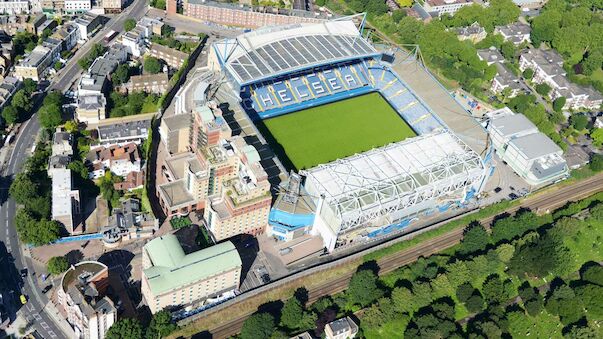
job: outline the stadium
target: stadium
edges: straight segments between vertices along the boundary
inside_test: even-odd
[[[210,69],[220,72],[242,107],[290,173],[288,180],[282,183],[270,214],[268,233],[283,241],[289,241],[306,236],[320,236],[327,251],[356,242],[386,236],[406,228],[424,217],[465,206],[469,200],[481,192],[491,171],[489,164],[490,151],[484,129],[456,103],[435,79],[427,77],[428,73],[411,54],[396,50],[378,48],[362,35],[362,21],[359,26],[352,16],[316,24],[299,24],[264,28],[213,43],[207,60]],[[407,80],[415,81],[423,95],[418,95]],[[404,67],[408,77],[401,78],[395,67]]]

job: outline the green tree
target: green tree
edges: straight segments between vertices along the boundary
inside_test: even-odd
[[[25,90],[26,94],[30,95],[36,91],[37,89],[37,83],[33,80],[29,78],[27,78],[23,80],[23,89]]]
[[[499,260],[504,263],[508,263],[511,259],[513,256],[515,249],[514,245],[508,244],[500,244],[495,250]]]
[[[396,10],[392,12],[392,19],[395,23],[399,23],[403,18],[407,16],[407,15],[406,11],[402,10]]]
[[[498,274],[492,274],[485,280],[482,286],[482,292],[486,301],[490,304],[499,304],[504,302],[510,298],[511,294],[508,286],[512,282],[506,282],[502,280]]]
[[[124,31],[128,32],[132,30],[136,27],[136,20],[132,18],[129,18],[125,20],[123,24]]]
[[[69,263],[66,257],[62,256],[55,256],[50,259],[47,264],[47,270],[50,274],[57,275],[61,274],[69,269]]]
[[[13,106],[21,112],[28,112],[32,110],[33,104],[30,97],[25,91],[24,89],[20,89],[20,90],[16,92],[11,101],[11,105]]]
[[[56,240],[59,236],[60,225],[55,221],[51,221],[43,219],[39,221],[35,220],[30,212],[25,209],[19,209],[15,217],[15,225],[20,238],[23,242],[37,246],[44,245]]]
[[[121,318],[114,323],[109,329],[106,333],[106,339],[139,339],[143,337],[143,329],[141,325],[138,320],[130,318]]]
[[[590,169],[596,172],[603,170],[603,155],[599,154],[594,154],[591,158],[590,165]]]
[[[551,88],[548,84],[544,83],[540,83],[542,84],[537,84],[535,87],[537,93],[543,96],[548,97],[549,94],[551,90]]]
[[[557,112],[561,112],[566,103],[566,98],[562,96],[557,98],[553,101],[553,109]]]
[[[462,303],[466,303],[469,298],[473,295],[476,289],[469,283],[464,283],[457,287],[456,294],[458,300]]]
[[[468,298],[465,304],[468,311],[473,313],[478,312],[482,310],[484,305],[484,300],[480,293],[479,292],[474,294]]]
[[[527,80],[531,80],[533,78],[534,72],[531,68],[526,68],[523,72],[522,74],[523,78]]]
[[[378,285],[378,278],[373,271],[367,269],[363,269],[356,272],[351,279],[346,294],[348,299],[351,304],[357,304],[364,307],[368,305],[382,296],[383,292]]]
[[[538,16],[533,19],[531,25],[532,29],[531,34],[531,39],[535,47],[539,47],[542,42],[551,42],[555,37],[556,32],[560,29],[560,22],[562,17],[561,12],[554,10],[545,10],[542,14]]]
[[[112,75],[112,79],[116,85],[120,84],[125,83],[129,80],[130,76],[129,72],[130,72],[128,64],[124,63],[123,63],[119,65],[118,66],[115,71]]]
[[[299,323],[303,316],[304,311],[302,305],[298,299],[294,297],[287,299],[284,305],[281,312],[281,324],[286,328],[290,330],[294,330],[299,328]]]
[[[581,131],[585,129],[587,127],[588,123],[588,119],[586,115],[578,113],[577,113],[570,116],[570,123],[575,130]]]
[[[572,254],[564,244],[555,237],[546,234],[538,238],[528,241],[517,248],[513,257],[509,263],[509,271],[513,274],[520,276],[526,275],[530,276],[543,277],[550,273],[556,274],[560,275],[567,272],[574,260]]]
[[[3,108],[2,113],[2,118],[9,124],[13,124],[19,120],[19,112],[15,107],[11,105],[8,105]]]
[[[25,172],[19,172],[16,176],[10,186],[9,191],[10,196],[14,199],[17,204],[25,205],[32,200],[38,196],[38,185],[33,182],[29,174]]]
[[[161,65],[160,61],[156,58],[150,56],[146,56],[144,60],[144,71],[151,74],[156,74],[160,72],[161,70]]]
[[[601,302],[603,299],[603,286],[592,284],[585,284],[575,288],[575,292],[577,297],[581,299],[582,303],[588,312],[591,317],[599,318],[603,317],[603,303]]]
[[[603,266],[599,265],[593,265],[587,267],[582,270],[581,271],[581,279],[588,282],[602,286],[603,286]]]
[[[461,246],[459,249],[460,252],[465,254],[472,253],[478,251],[484,250],[490,241],[490,237],[485,228],[479,222],[473,222],[468,225],[463,234],[463,238],[461,242]]]
[[[162,310],[154,314],[148,327],[145,332],[145,335],[147,339],[163,338],[166,337],[177,329],[177,326],[174,322],[170,313],[166,310]]]
[[[275,321],[273,316],[268,313],[256,313],[246,319],[242,327],[240,335],[241,339],[251,339],[270,338],[275,331]]]

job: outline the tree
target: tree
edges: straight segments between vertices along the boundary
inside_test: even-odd
[[[465,304],[468,311],[473,313],[478,312],[482,310],[484,305],[484,300],[480,293],[478,292],[469,297]]]
[[[587,127],[588,121],[588,119],[586,115],[578,113],[577,113],[570,116],[570,123],[574,129],[578,130],[579,131],[583,130]]]
[[[499,260],[504,263],[508,263],[511,259],[513,256],[515,249],[514,245],[508,244],[500,244],[495,250]]]
[[[527,80],[531,80],[533,78],[534,72],[535,71],[530,68],[527,68],[523,71],[522,76]]]
[[[587,267],[582,270],[581,271],[581,279],[588,282],[602,286],[603,286],[603,266],[599,265],[593,265]]]
[[[457,299],[462,303],[466,303],[469,298],[474,294],[475,290],[475,288],[469,283],[465,283],[457,287],[456,293]]]
[[[125,20],[123,24],[124,31],[128,32],[132,30],[136,27],[136,20],[132,18],[129,18]]]
[[[504,302],[510,297],[507,285],[511,282],[503,282],[503,281],[498,274],[491,274],[484,282],[482,288],[482,292],[486,301],[490,304],[499,304]]]
[[[406,11],[402,10],[394,10],[392,14],[392,19],[395,23],[399,23],[403,18],[407,16],[407,15]]]
[[[600,319],[603,315],[603,303],[600,301],[603,300],[603,286],[592,284],[585,284],[575,288],[575,292],[577,296],[581,299],[582,303],[588,312],[590,316]]]
[[[17,109],[13,106],[12,105],[8,105],[3,108],[2,112],[2,116],[5,121],[9,124],[13,124],[18,121],[19,117],[19,113]]]
[[[378,287],[378,278],[373,271],[366,269],[361,269],[354,274],[351,279],[349,285],[346,295],[349,301],[353,304],[357,304],[364,307],[375,301],[383,295],[383,291]]]
[[[557,98],[553,101],[553,109],[557,112],[561,112],[566,103],[566,98],[562,96]]]
[[[549,94],[551,90],[551,88],[548,84],[544,83],[540,83],[542,84],[537,84],[535,87],[537,93],[543,96],[548,97]]]
[[[603,145],[603,128],[596,128],[591,131],[590,135],[593,140],[594,144],[599,147]]]
[[[590,169],[596,172],[603,170],[603,155],[601,154],[595,154],[591,157],[590,168]]]
[[[112,75],[112,79],[116,85],[120,84],[125,83],[129,80],[130,76],[129,71],[129,66],[125,63],[119,64],[115,71]]]
[[[281,324],[286,328],[290,330],[294,330],[299,327],[299,323],[303,316],[303,308],[300,302],[297,298],[293,297],[288,299],[285,303],[281,312]]]
[[[173,321],[170,312],[162,310],[154,314],[148,327],[146,330],[146,338],[151,339],[167,337],[170,334],[177,329],[177,325]]]
[[[66,257],[62,256],[55,256],[50,259],[47,264],[47,269],[49,273],[54,275],[58,275],[68,270],[69,268],[69,263]]]
[[[20,90],[16,92],[12,99],[11,104],[13,106],[17,109],[22,113],[31,111],[33,104],[30,97],[25,91],[24,89],[20,89]]]
[[[10,196],[14,199],[17,204],[25,205],[36,197],[38,196],[38,185],[32,181],[30,175],[25,172],[19,172],[16,176],[10,186],[9,191]]]
[[[143,337],[143,330],[141,325],[138,320],[129,318],[121,318],[112,325],[106,333],[105,338],[110,339],[139,339]]]
[[[464,231],[463,238],[461,242],[461,246],[459,249],[460,252],[465,254],[472,253],[478,251],[484,250],[490,241],[490,237],[485,228],[478,222],[471,222]]]
[[[37,85],[35,81],[29,78],[27,78],[23,80],[23,89],[25,90],[26,94],[30,95],[36,91],[37,89]]]
[[[242,339],[249,339],[270,338],[275,330],[275,321],[273,316],[268,313],[256,313],[246,319],[242,327],[240,337]]]
[[[550,273],[561,275],[565,273],[570,269],[574,259],[572,254],[566,246],[556,237],[546,234],[538,238],[528,241],[517,248],[512,259],[509,263],[509,271],[513,274],[520,276],[526,274],[530,276],[543,277]]]
[[[150,56],[146,56],[144,60],[144,64],[143,67],[145,72],[152,74],[156,74],[160,72],[161,70],[161,65],[160,61],[156,58]]]
[[[15,223],[17,231],[21,240],[26,243],[32,244],[36,246],[44,245],[54,241],[59,238],[60,225],[54,220],[50,221],[45,219],[38,221],[33,218],[32,214],[25,209],[20,209],[15,216]]]

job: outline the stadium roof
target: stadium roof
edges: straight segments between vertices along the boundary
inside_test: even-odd
[[[394,212],[420,202],[425,199],[434,199],[447,196],[452,191],[467,189],[483,177],[484,167],[481,158],[457,137],[446,130],[392,144],[301,172],[306,176],[306,188],[312,196],[323,196],[327,204],[331,206],[337,218],[341,220],[341,230],[332,230],[337,232],[363,223],[390,212]]]
[[[341,20],[339,21],[329,21],[317,24],[298,24],[265,28],[243,34],[234,39],[225,39],[213,44],[213,48],[221,64],[236,80],[241,85],[247,84],[278,75],[306,69],[324,64],[377,55],[379,54],[371,44],[362,38],[358,29],[352,20]]]

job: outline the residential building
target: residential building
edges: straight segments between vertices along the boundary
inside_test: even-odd
[[[356,323],[348,316],[348,317],[338,319],[325,325],[324,334],[327,339],[351,339],[355,337],[358,332],[358,327]]]
[[[193,114],[193,122],[191,126],[190,139],[190,145],[192,150],[201,150],[207,147],[218,145],[220,140],[229,140],[232,136],[232,131],[222,115],[222,111],[217,107],[213,110],[206,105],[202,105],[195,107]]]
[[[152,34],[150,33],[160,36],[164,34],[164,30],[167,26],[160,20],[146,16],[144,17],[143,17],[139,20],[138,25],[145,27],[148,29],[150,28],[149,36]]]
[[[167,158],[162,166],[162,174],[159,180],[156,193],[159,198],[159,202],[166,216],[185,215],[195,211],[200,211],[204,209],[206,204],[210,183],[210,171],[207,164],[199,153],[186,152],[171,156]],[[213,171],[212,183],[215,183],[216,171]]]
[[[108,85],[108,81],[106,76],[102,75],[93,75],[88,73],[81,76],[78,85],[78,96],[82,96],[101,95],[105,92]]]
[[[0,42],[0,78],[4,77],[8,74],[13,63],[13,57],[14,53],[12,41],[7,42]]]
[[[86,95],[79,95],[77,99],[76,115],[76,119],[80,122],[90,125],[91,124],[97,124],[102,120],[106,118],[106,100],[103,94],[88,94]]]
[[[535,9],[541,8],[549,0],[513,0],[513,2],[524,10]]]
[[[25,14],[29,14],[31,9],[29,0],[6,0],[0,2],[0,14],[10,15]]]
[[[92,9],[92,7],[91,0],[64,0],[64,13],[70,14],[83,13],[88,11]]]
[[[41,0],[41,4],[42,10],[46,13],[55,14],[61,14],[64,12],[65,8],[65,1],[67,0]]]
[[[76,45],[78,40],[80,40],[80,34],[78,26],[68,23],[63,25],[55,32],[50,36],[62,42],[62,50],[69,51]]]
[[[127,175],[131,172],[137,172],[142,170],[142,160],[137,145],[133,143],[129,143],[124,145],[114,145],[107,147],[101,146],[90,150],[87,159],[91,163],[98,166],[100,169],[89,174],[92,179],[96,179],[104,175],[106,171],[110,171],[115,174],[122,177]]]
[[[167,92],[169,85],[169,79],[167,73],[162,72],[157,74],[150,74],[131,76],[128,82],[122,86],[122,90],[128,93],[133,92],[140,92],[153,93],[161,95]]]
[[[487,34],[484,28],[480,26],[477,22],[476,22],[471,25],[466,27],[462,27],[455,29],[457,37],[460,41],[468,40],[474,43],[476,43],[486,38]]]
[[[58,303],[67,315],[66,320],[73,328],[75,332],[76,338],[97,339],[104,339],[107,331],[117,320],[117,309],[112,300],[107,297],[109,282],[109,269],[105,264],[94,261],[84,261],[70,267],[62,276],[57,295]]]
[[[139,144],[148,137],[152,117],[145,115],[139,120],[131,120],[120,122],[101,123],[96,127],[98,135],[99,144],[106,146],[113,144],[126,143],[132,143]],[[129,118],[138,118],[138,116],[133,116]]]
[[[80,34],[80,40],[87,40],[91,35],[101,24],[101,17],[97,15],[88,12],[83,14],[74,20],[74,24],[78,27]]]
[[[561,148],[545,135],[539,132],[536,126],[522,114],[515,114],[509,109],[505,108],[489,113],[490,119],[488,130],[494,147],[500,158],[504,161],[520,176],[530,185],[539,186],[549,184],[565,178],[569,175],[569,170]]]
[[[41,13],[32,18],[28,21],[27,20],[26,29],[27,31],[36,35],[40,35],[42,31],[43,30],[39,29],[46,21],[47,20],[46,16],[42,13]]]
[[[222,25],[256,28],[267,26],[294,24],[303,23],[317,23],[322,22],[331,18],[332,14],[324,12],[317,12],[301,10],[295,10],[264,7],[257,7],[241,4],[202,0],[189,0],[182,3],[184,15],[206,22],[216,23]],[[167,0],[167,12],[176,14],[177,8],[177,0]]]
[[[514,45],[519,45],[525,42],[530,44],[531,40],[530,39],[531,29],[530,25],[519,22],[514,23],[503,26],[497,26],[494,31],[494,32],[499,34],[503,37],[505,41],[511,41]]]
[[[198,307],[211,302],[212,299],[228,296],[234,296],[234,291],[239,287],[242,264],[240,256],[233,244],[229,241],[218,244],[186,255],[175,234],[169,234],[154,239],[147,243],[142,249],[142,268],[141,291],[152,313],[156,313],[163,309],[173,307]]]
[[[124,33],[121,37],[122,41],[121,42],[127,49],[129,54],[133,55],[135,57],[139,57],[143,55],[146,50],[146,40],[149,35],[144,27],[138,25],[132,30]]]
[[[512,98],[520,94],[524,89],[520,82],[519,78],[506,68],[503,63],[497,63],[495,67],[496,67],[497,71],[497,75],[493,78],[490,90],[494,93],[498,94],[501,93],[507,89],[508,93],[507,97]]]
[[[73,137],[70,133],[62,130],[58,127],[53,136],[53,140],[51,148],[52,152],[52,155],[57,155],[70,157],[73,156]]]
[[[101,0],[102,6],[104,10],[105,14],[113,14],[120,13],[124,7],[125,1],[123,0]]]
[[[425,0],[423,4],[423,9],[434,17],[440,16],[444,14],[454,15],[460,8],[471,5],[475,3],[482,3],[480,2],[475,2],[471,0]]]
[[[180,68],[187,59],[189,54],[155,43],[151,43],[149,51],[149,55],[156,58],[163,60],[169,67],[176,68]]]
[[[490,48],[486,49],[481,49],[477,51],[478,56],[481,60],[486,62],[488,66],[489,66],[496,63],[502,63],[506,62],[506,61],[503,56],[498,50],[496,47],[492,46]]]
[[[22,86],[22,82],[16,78],[8,76],[4,78],[0,84],[0,108],[3,108],[6,103],[9,102],[12,97]]]
[[[69,234],[77,234],[82,233],[82,229],[77,227],[79,223],[77,219],[80,213],[80,200],[79,191],[73,188],[72,173],[70,169],[54,169],[52,176],[52,219],[61,223],[65,228]]]
[[[103,242],[106,247],[117,247],[122,240],[132,240],[150,237],[159,228],[158,221],[151,214],[142,212],[140,200],[129,198],[121,202],[120,208],[114,208],[108,219],[108,225],[102,230],[103,236]]]
[[[161,139],[166,146],[169,153],[174,154],[185,152],[189,149],[190,141],[190,129],[192,116],[189,114],[181,114],[162,119],[160,125],[159,132]]]
[[[553,89],[549,94],[552,100],[554,100],[562,96],[566,98],[564,109],[579,109],[584,108],[592,110],[599,109],[603,101],[603,95],[589,86],[582,86],[572,83],[567,79],[565,70],[563,68],[563,59],[558,53],[552,50],[530,49],[521,54],[519,62],[519,67],[522,72],[529,67],[535,72],[532,81],[537,84],[545,83]]]
[[[118,191],[132,191],[138,189],[142,189],[144,185],[145,175],[144,169],[140,171],[135,171],[128,173],[125,177],[122,182],[114,183],[114,189]]]
[[[38,81],[45,77],[48,69],[52,64],[53,62],[57,60],[60,52],[60,44],[58,45],[43,44],[37,46],[16,65],[15,72],[16,77],[22,80],[23,79],[29,78],[35,81]]]

